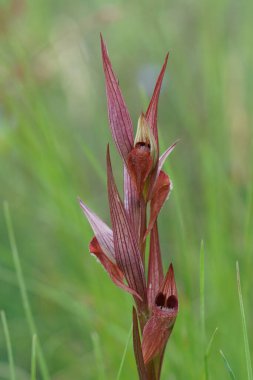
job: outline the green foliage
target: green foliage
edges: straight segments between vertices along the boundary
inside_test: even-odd
[[[10,379],[9,367],[18,379],[47,379],[47,372],[41,364],[42,351],[51,380],[83,379],[116,379],[122,359],[120,379],[138,378],[131,347],[124,354],[131,320],[131,297],[115,287],[102,269],[88,253],[88,244],[93,234],[79,208],[77,200],[78,195],[105,220],[109,221],[105,175],[105,155],[107,141],[111,145],[113,168],[119,184],[121,167],[109,133],[99,41],[99,31],[103,34],[135,126],[141,112],[146,108],[149,96],[149,82],[157,73],[168,50],[170,54],[166,79],[161,96],[158,120],[162,151],[177,139],[181,140],[166,164],[166,170],[170,175],[175,187],[158,220],[164,264],[173,262],[179,294],[179,315],[166,351],[162,379],[205,379],[204,362],[208,356],[208,380],[222,379],[229,375],[219,352],[221,346],[228,359],[236,379],[250,378],[250,358],[252,354],[253,318],[251,302],[253,255],[253,195],[252,104],[253,98],[252,1],[160,1],[153,2],[119,1],[11,1],[0,3],[0,89],[0,199],[8,201],[12,223],[0,212],[0,308],[6,311],[12,344],[12,365],[10,359],[10,345],[5,341],[6,330],[0,329],[0,379]],[[240,262],[243,302],[243,310],[238,304],[235,268],[236,259]],[[217,327],[218,331],[207,356],[208,341]],[[199,271],[199,243],[204,240],[201,265]],[[246,314],[247,325],[241,330],[241,311]],[[36,351],[34,342],[31,350],[32,336],[37,333]]]
[[[220,353],[224,361],[224,363],[226,367],[228,374],[229,372],[230,377],[232,380],[236,380],[234,373],[227,359],[222,350],[220,350]]]
[[[37,337],[34,333],[32,340],[32,344],[31,361],[31,380],[36,380],[36,347],[37,341]]]
[[[240,307],[242,323],[243,330],[244,344],[246,360],[248,380],[252,380],[253,378],[252,368],[250,352],[248,334],[247,330],[245,313],[243,301],[241,286],[240,275],[239,264],[240,263],[236,262],[237,280],[238,291]]]
[[[1,319],[4,333],[5,337],[6,345],[8,354],[9,368],[10,376],[10,380],[16,380],[15,366],[14,363],[12,346],[10,336],[9,330],[6,318],[5,313],[4,311],[1,311]]]
[[[127,351],[129,344],[129,342],[133,334],[133,328],[131,324],[131,328],[130,328],[126,343],[122,357],[120,364],[119,370],[118,371],[116,380],[120,380],[121,378],[121,374],[122,370],[125,360]]]
[[[15,269],[17,276],[18,283],[21,294],[22,303],[31,334],[34,336],[36,333],[36,328],[34,320],[29,302],[27,293],[23,274],[20,261],[18,250],[16,244],[11,218],[9,210],[8,202],[4,202],[4,209],[7,227],[11,248],[13,259]],[[42,350],[38,342],[38,354],[43,380],[49,380],[49,375],[47,367]],[[34,370],[31,371],[33,374]],[[32,354],[33,357],[33,351]]]

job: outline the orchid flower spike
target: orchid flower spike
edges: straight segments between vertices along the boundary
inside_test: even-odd
[[[135,305],[133,309],[133,340],[135,356],[140,380],[159,380],[165,348],[175,323],[178,312],[178,298],[172,263],[164,277],[163,271],[158,232],[157,219],[160,212],[172,189],[172,183],[170,178],[162,169],[165,161],[177,144],[171,145],[159,158],[159,143],[157,125],[158,104],[161,87],[167,64],[168,58],[167,54],[155,86],[153,94],[146,112],[140,115],[135,136],[132,122],[115,74],[112,67],[104,40],[101,35],[101,46],[103,66],[105,77],[106,93],[109,124],[114,142],[122,159],[124,168],[124,193],[121,199],[114,177],[110,156],[110,151],[108,145],[106,158],[108,199],[110,211],[111,228],[103,221],[80,200],[80,205],[95,234],[89,245],[90,252],[95,256],[105,269],[112,280],[116,285],[133,296]],[[146,239],[150,233],[149,247],[146,247]],[[147,274],[145,270],[146,255],[148,261]],[[148,206],[150,209],[148,220],[147,216]]]

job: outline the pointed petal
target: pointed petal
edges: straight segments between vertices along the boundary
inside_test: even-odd
[[[109,122],[113,137],[114,140],[119,152],[126,164],[127,161],[127,157],[133,146],[134,139],[133,134],[133,128],[131,119],[118,84],[118,81],[113,71],[111,63],[108,54],[106,46],[101,35],[101,46],[102,54],[103,66],[105,77],[107,100]]]
[[[140,380],[148,380],[146,369],[144,363],[142,352],[140,337],[137,316],[135,308],[133,306],[133,343],[135,356],[139,377]]]
[[[124,204],[126,212],[128,216],[129,221],[132,226],[138,241],[139,232],[140,214],[140,201],[139,201],[137,192],[136,187],[131,179],[127,170],[126,166],[124,166]]]
[[[158,163],[155,169],[153,174],[151,176],[149,189],[148,198],[150,201],[150,197],[151,199],[153,193],[153,189],[161,171],[164,164],[168,156],[171,154],[179,140],[175,140],[177,141],[169,147],[160,157],[158,161]]]
[[[144,268],[135,235],[130,224],[125,210],[116,187],[112,171],[109,150],[108,146],[107,155],[107,181],[110,210],[114,241],[115,255],[116,261],[122,272],[123,272],[129,286],[131,288],[137,292],[146,304],[146,289],[144,273]]]
[[[171,183],[168,175],[162,171],[161,170],[158,178],[153,189],[153,194],[151,199],[150,210],[150,219],[148,227],[144,237],[144,240],[150,231],[151,231],[160,211],[165,202],[168,197],[171,187]]]
[[[124,282],[124,276],[123,274],[118,267],[116,263],[112,262],[108,257],[103,251],[100,246],[96,237],[94,237],[90,243],[89,248],[90,252],[94,255],[96,256],[96,257],[102,265],[111,278],[114,283],[120,288],[141,299],[137,293],[126,285]]]
[[[160,292],[163,292],[161,293],[166,294],[166,298],[168,298],[171,296],[175,296],[177,299],[177,291],[174,273],[173,265],[171,263],[170,265],[167,272],[165,277],[161,289],[160,287]]]
[[[159,96],[162,84],[163,79],[167,64],[169,54],[167,54],[165,58],[165,60],[160,73],[157,80],[151,100],[145,115],[147,120],[151,127],[151,129],[155,137],[156,142],[158,148],[158,141],[157,120],[157,116],[158,106]]]
[[[111,261],[115,263],[115,256],[112,230],[92,211],[80,200],[79,201],[80,205],[93,230],[94,233],[103,251],[108,257]]]
[[[173,144],[160,156],[158,165],[157,176],[157,178],[159,174],[168,156],[171,154],[179,140],[178,140]]]
[[[162,355],[173,328],[178,312],[178,304],[177,291],[175,281],[173,267],[171,263],[162,285],[156,297],[153,309],[153,313],[151,317],[144,327],[143,334],[142,347],[144,362],[146,364],[160,353]]]
[[[157,222],[155,222],[153,227],[151,231],[150,244],[150,250],[148,270],[148,304],[151,309],[154,304],[155,298],[163,282],[163,272],[159,240]]]

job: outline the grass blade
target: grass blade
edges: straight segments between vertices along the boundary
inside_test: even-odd
[[[94,353],[97,365],[97,370],[98,380],[104,380],[106,379],[105,375],[105,371],[104,364],[103,356],[100,345],[99,338],[98,334],[95,332],[93,332],[91,336],[93,344],[94,349]]]
[[[244,343],[245,352],[247,369],[248,380],[253,380],[252,367],[251,361],[249,344],[247,331],[246,320],[243,302],[242,292],[241,287],[240,277],[239,264],[237,260],[236,264],[237,282],[239,300],[241,315],[243,331]]]
[[[214,340],[214,338],[218,330],[218,327],[216,327],[211,337],[207,346],[207,347],[206,351],[205,356],[208,357],[211,349],[212,344]]]
[[[205,327],[205,260],[204,243],[202,239],[201,243],[200,252],[200,313],[201,327],[202,339],[202,343],[205,344],[205,334],[206,336]]]
[[[4,210],[7,227],[11,249],[19,286],[20,289],[22,302],[27,320],[30,330],[32,337],[36,332],[36,328],[31,309],[29,302],[28,295],[26,289],[24,278],[22,270],[18,251],[17,247],[13,228],[8,203],[4,201]],[[38,360],[43,380],[49,380],[49,374],[46,363],[39,341],[37,343]]]
[[[205,260],[204,243],[202,239],[200,249],[200,285],[200,317],[201,331],[201,335],[202,351],[204,352],[206,341],[205,317]],[[203,359],[204,361],[204,368],[205,380],[208,380],[208,369],[207,356],[205,352]]]
[[[31,380],[36,380],[36,347],[37,337],[34,333],[32,340],[32,345],[31,362]]]
[[[116,380],[120,380],[120,378],[121,374],[125,359],[127,350],[128,348],[129,343],[132,333],[132,325],[131,325],[127,338],[126,344],[124,350],[121,361],[117,376]]]
[[[208,358],[214,339],[214,338],[218,330],[218,328],[216,327],[210,339],[205,352],[204,357],[204,363],[205,375],[205,379],[208,380],[209,376],[208,365]]]
[[[200,318],[201,328],[202,348],[204,355],[203,359],[204,361],[204,376],[205,380],[208,380],[209,378],[208,362],[208,358],[212,344],[218,328],[215,329],[211,337],[206,349],[205,350],[206,344],[206,336],[205,315],[205,258],[204,243],[202,239],[200,249]]]
[[[10,380],[16,380],[16,378],[14,362],[12,349],[10,337],[8,326],[6,318],[5,313],[4,311],[1,311],[1,317],[3,328],[5,338],[6,342],[7,349],[9,362],[10,376]]]
[[[221,349],[220,351],[219,351],[224,361],[226,367],[231,379],[234,380],[236,380],[234,373],[227,359]]]

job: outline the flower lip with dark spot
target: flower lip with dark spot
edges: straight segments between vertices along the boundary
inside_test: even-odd
[[[143,147],[148,148],[149,151],[151,147],[150,143],[143,142],[139,142],[135,144],[135,147],[138,148],[145,148]]]
[[[158,307],[162,307],[161,308],[165,306],[165,302],[166,298],[164,294],[161,291],[156,297],[155,301],[155,305]]]
[[[174,295],[170,295],[172,296],[169,296],[166,303],[166,307],[169,309],[177,309],[178,307],[178,300],[176,296]]]
[[[155,302],[156,307],[163,309],[177,310],[178,308],[178,300],[176,296],[174,295],[170,295],[166,300],[166,296],[161,292],[159,292],[156,297]]]

